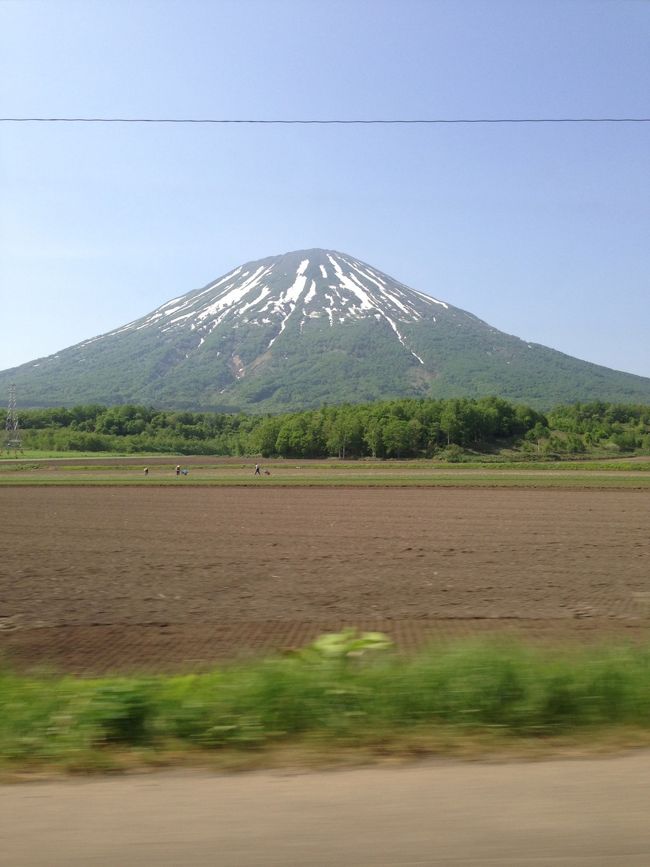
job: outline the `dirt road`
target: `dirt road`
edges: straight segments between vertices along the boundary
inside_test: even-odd
[[[414,767],[295,774],[277,773],[213,776],[202,773],[181,773],[99,780],[0,786],[0,831],[2,863],[16,867],[181,867],[398,867],[609,867],[646,867],[650,862],[650,752],[616,758],[550,761],[539,763],[475,764],[437,763]]]

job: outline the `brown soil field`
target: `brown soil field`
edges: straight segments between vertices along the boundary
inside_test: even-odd
[[[6,487],[0,493],[0,652],[20,668],[46,664],[69,671],[166,670],[196,668],[233,655],[299,646],[319,633],[349,625],[388,632],[407,651],[431,639],[499,632],[556,640],[592,640],[606,637],[644,639],[650,636],[650,493],[643,491],[402,488],[311,488],[139,487]]]

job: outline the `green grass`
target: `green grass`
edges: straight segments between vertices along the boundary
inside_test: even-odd
[[[261,461],[272,466],[302,466],[314,471],[326,471],[371,470],[378,467],[384,469],[443,469],[536,470],[579,470],[583,471],[610,470],[650,472],[650,455],[614,458],[594,455],[559,460],[544,458],[514,457],[510,454],[484,454],[468,453],[459,461],[450,462],[433,458],[403,459],[375,459],[341,460],[332,458],[312,459],[289,458],[285,459],[273,458]],[[85,466],[97,468],[103,466],[101,460],[129,459],[138,462],[129,469],[139,472],[148,461],[167,460],[171,465],[188,460],[188,455],[152,453],[51,451],[27,450],[18,454],[2,452],[0,456],[0,469],[7,470],[18,465],[30,466],[47,460],[48,465],[88,459],[93,462]],[[233,456],[216,455],[204,457],[200,463],[193,463],[195,467],[233,466],[240,462],[252,466],[261,459],[256,456]]]
[[[32,449],[26,448],[18,452],[12,451],[8,452],[5,450],[0,453],[0,461],[22,461],[45,460],[67,460],[81,458],[108,458],[131,457],[137,456],[126,452],[92,451],[69,451]]]
[[[385,488],[389,487],[504,488],[625,489],[650,489],[650,477],[636,477],[571,474],[552,476],[528,473],[515,476],[506,476],[488,473],[470,476],[455,473],[444,476],[410,477],[397,474],[371,477],[347,476],[325,476],[283,477],[274,473],[272,479],[253,480],[248,473],[245,477],[226,476],[222,477],[203,477],[194,472],[189,479],[157,478],[150,476],[147,480],[114,475],[93,474],[85,478],[77,476],[53,477],[35,475],[28,477],[0,477],[0,487],[81,487],[85,486],[194,487],[364,487]]]
[[[136,462],[110,463],[103,461],[116,456],[95,456],[92,462],[87,458],[24,458],[17,461],[0,460],[0,486],[218,486],[341,487],[420,487],[642,489],[650,489],[650,460],[583,460],[554,462],[474,460],[454,464],[429,460],[388,461],[286,460],[281,459],[262,461],[263,468],[270,468],[271,477],[253,478],[254,457],[187,459],[176,456],[137,456]],[[177,478],[172,470],[177,463],[190,468],[189,476]],[[142,470],[147,463],[151,468],[146,478]]]
[[[7,667],[0,670],[0,765],[6,770],[46,768],[97,770],[127,763],[191,762],[197,755],[262,756],[280,747],[318,745],[321,754],[351,748],[358,752],[400,755],[418,745],[417,752],[442,751],[465,742],[537,744],[563,736],[584,743],[607,740],[618,729],[650,740],[650,647],[565,648],[556,652],[520,645],[467,642],[434,647],[409,658],[383,651],[358,657],[351,654],[331,658],[311,652],[234,665],[202,674],[85,679],[50,675],[19,675]]]

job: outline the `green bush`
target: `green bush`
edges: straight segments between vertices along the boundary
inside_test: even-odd
[[[91,720],[97,731],[100,742],[130,744],[143,744],[150,740],[154,713],[154,706],[151,695],[151,686],[146,682],[123,680],[119,680],[100,685],[95,692],[89,710]]]
[[[310,647],[294,654],[225,667],[209,673],[171,676],[86,679],[49,676],[21,676],[0,668],[0,759],[6,763],[73,762],[97,765],[97,750],[136,748],[164,749],[169,743],[193,749],[259,749],[267,744],[316,737],[322,742],[362,743],[397,740],[410,730],[434,733],[437,729],[478,732],[499,730],[509,736],[530,738],[621,725],[650,730],[650,649],[636,647],[565,650],[562,654],[520,645],[471,642],[434,646],[409,658],[396,654],[381,634],[348,632],[318,638]]]

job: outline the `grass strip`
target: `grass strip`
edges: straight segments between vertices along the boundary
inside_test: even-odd
[[[283,466],[317,472],[377,471],[377,469],[390,471],[411,470],[483,470],[498,472],[503,470],[558,471],[576,471],[584,472],[599,471],[650,472],[650,457],[640,455],[635,459],[624,459],[587,458],[580,460],[517,460],[496,456],[486,457],[479,459],[468,458],[451,462],[434,458],[422,459],[362,459],[358,460],[304,459],[264,459],[263,464],[279,471]],[[123,470],[141,473],[143,465],[153,461],[153,466],[163,466],[166,460],[171,470],[179,461],[182,465],[189,458],[193,469],[219,469],[236,471],[241,460],[240,468],[251,468],[261,460],[259,456],[241,456],[235,459],[227,456],[211,456],[200,462],[196,462],[196,456],[180,455],[96,453],[67,452],[64,457],[59,451],[54,457],[40,452],[18,458],[0,458],[0,470],[6,472],[38,469],[41,465],[60,466],[66,470],[81,471],[115,469],[116,461],[124,461]],[[87,465],[80,462],[84,459],[91,459]]]
[[[201,478],[196,475],[190,480],[162,479],[148,479],[116,477],[66,478],[37,477],[11,478],[0,478],[0,488],[33,487],[245,487],[303,488],[307,487],[368,488],[520,488],[555,489],[617,489],[648,490],[650,486],[650,477],[598,476],[567,475],[563,476],[530,475],[512,477],[494,476],[472,476],[450,475],[424,478],[400,477],[367,478],[349,477],[312,477],[284,478],[274,475],[273,480],[256,481],[249,478]]]
[[[500,645],[483,641],[434,646],[409,658],[391,652],[324,657],[312,651],[230,665],[210,672],[167,676],[110,677],[93,679],[51,675],[20,675],[7,666],[0,670],[0,765],[5,771],[55,767],[66,770],[95,771],[114,767],[120,756],[137,755],[143,763],[190,762],[198,753],[260,754],[288,745],[318,743],[321,749],[374,749],[384,754],[400,753],[406,741],[436,744],[435,751],[444,751],[444,743],[500,738],[532,743],[566,734],[586,740],[619,727],[650,734],[650,647],[563,648],[562,652],[516,644]]]

